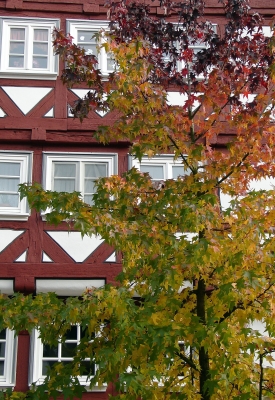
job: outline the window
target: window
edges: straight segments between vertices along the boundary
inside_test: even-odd
[[[196,59],[199,52],[207,48],[207,43],[206,43],[202,41],[197,42],[187,47],[192,50],[194,59]],[[178,60],[177,63],[176,67],[177,71],[180,71],[186,68],[187,68],[189,72],[188,73],[192,72],[192,62],[185,63],[187,62],[183,60]],[[170,62],[172,57],[170,57],[169,53],[164,53],[163,56],[163,61],[166,63]],[[174,46],[175,46],[178,52],[182,51],[179,40],[178,42],[174,42]],[[217,24],[211,24],[211,27],[215,34],[217,31]],[[176,26],[182,31],[183,27],[179,25]],[[201,74],[196,78],[201,78],[204,76]]]
[[[74,43],[84,48],[87,54],[92,54],[96,56],[98,60],[98,67],[100,68],[103,75],[106,75],[114,70],[114,61],[111,53],[106,53],[105,49],[102,47],[98,53],[98,48],[97,48],[99,44],[94,35],[98,33],[102,29],[108,30],[108,22],[104,21],[94,21],[72,20],[67,20],[67,30],[74,39]]]
[[[50,347],[49,345],[43,344],[39,336],[39,331],[34,330],[31,337],[31,351],[30,374],[30,380],[29,385],[34,384],[39,385],[43,383],[48,371],[55,363],[60,362],[64,364],[72,362],[78,345],[83,337],[85,337],[86,329],[78,325],[73,325],[69,331],[67,331],[65,341],[60,341],[56,347]],[[81,367],[83,375],[78,377],[79,383],[86,387],[89,391],[89,381],[87,378],[89,373],[91,378],[94,376],[97,368],[97,365],[87,358],[81,362]],[[99,386],[97,385],[91,390],[100,391],[106,391],[106,385]]]
[[[14,386],[15,378],[15,374],[16,344],[17,342],[13,331],[7,329],[3,329],[5,330],[0,331],[0,389],[3,389]]]
[[[60,362],[64,364],[72,362],[81,338],[85,337],[86,329],[78,325],[73,325],[69,331],[67,331],[65,341],[60,341],[56,347],[50,347],[49,345],[43,344],[39,336],[39,332],[34,329],[31,340],[31,356],[33,359],[31,365],[31,380],[30,384],[34,384],[38,385],[43,383],[48,371],[55,363]],[[94,377],[97,366],[88,358],[81,362],[81,367],[84,375],[78,377],[80,384],[89,387],[89,382],[87,379],[88,374]],[[106,387],[100,387],[96,386],[95,390],[101,390],[105,391]]]
[[[34,19],[30,18],[26,19],[20,18],[14,19],[7,17],[0,19],[2,25],[1,48],[1,76],[13,76],[17,78],[36,78],[53,79],[57,76],[58,66],[58,58],[54,56],[51,42],[52,38],[52,32],[54,28],[59,26],[59,20],[39,19]]]
[[[64,191],[69,192],[77,191],[81,192],[84,201],[90,205],[92,202],[92,197],[95,190],[95,183],[98,178],[112,175],[116,173],[117,169],[117,154],[83,153],[44,153],[44,181],[45,189],[52,190],[60,192]]]
[[[31,180],[31,152],[24,152],[12,153],[8,151],[1,151],[0,154],[0,219],[27,219],[29,215],[26,198],[20,201],[18,190],[18,184],[32,181]]]
[[[56,363],[60,362],[64,364],[72,362],[78,345],[80,341],[86,334],[86,328],[79,325],[72,325],[70,330],[67,331],[65,341],[60,341],[56,347],[52,347],[42,343],[37,330],[33,331],[31,338],[30,367],[29,383],[39,385],[43,383],[48,370]],[[105,285],[105,279],[42,279],[36,279],[36,293],[54,292],[59,296],[65,297],[68,296],[81,296],[87,288],[98,288]],[[83,370],[83,375],[78,377],[80,383],[89,390],[89,381],[87,381],[88,374],[95,375],[97,365],[87,358],[80,363]],[[106,385],[100,386],[96,385],[92,390],[99,391],[106,391]],[[92,343],[93,336],[89,339]]]
[[[188,46],[188,48],[193,50],[193,53],[196,58],[197,53],[200,51],[204,50],[206,47],[206,46],[203,42]],[[177,62],[177,70],[180,71],[185,68],[187,67],[186,62],[180,60],[178,61]],[[169,53],[164,53],[163,56],[163,61],[167,63],[171,61],[171,59]],[[180,51],[180,46],[178,42],[174,44],[178,52]],[[192,62],[190,65],[189,63],[189,68],[191,68],[191,67]]]
[[[152,180],[153,181],[160,181],[168,179],[175,179],[179,176],[181,176],[189,174],[188,170],[184,169],[184,166],[182,160],[175,160],[173,155],[158,155],[152,158],[149,158],[146,156],[143,157],[141,163],[137,160],[130,156],[130,167],[135,167],[139,170],[144,173],[148,172]]]

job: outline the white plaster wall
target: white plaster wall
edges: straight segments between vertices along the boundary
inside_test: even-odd
[[[24,114],[26,114],[52,90],[52,88],[30,87],[3,86],[2,88],[7,94],[11,99]]]
[[[18,231],[19,230],[0,229],[0,252],[1,252],[14,240],[25,231],[22,230]]]
[[[52,231],[46,231],[64,250],[67,253],[77,262],[82,262],[102,243],[103,239],[95,235],[90,236],[92,237],[86,236],[82,237],[80,232],[53,231]]]

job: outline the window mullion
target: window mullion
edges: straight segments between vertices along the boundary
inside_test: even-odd
[[[101,70],[102,71],[106,73],[107,69],[107,54],[104,47],[99,49],[101,50],[98,52],[98,56],[99,66]],[[99,46],[102,45],[103,41],[102,38],[101,40],[98,44]]]
[[[170,162],[166,162],[165,165],[165,180],[167,179],[171,179],[172,177],[172,164]]]
[[[76,325],[77,327],[77,344],[79,345],[81,338],[81,326],[80,325]]]
[[[77,191],[81,192],[82,196],[84,197],[85,179],[85,162],[83,161],[82,161],[77,162],[76,172],[77,170],[76,177],[76,185]]]
[[[27,26],[26,29],[26,42],[25,46],[26,58],[26,63],[25,67],[27,71],[28,70],[32,69],[32,62],[33,44],[33,27],[31,26]]]
[[[50,72],[51,71],[53,67],[52,63],[53,65],[53,58],[51,56],[51,52],[53,52],[53,49],[51,45],[51,31],[52,30],[48,29],[48,46],[47,63],[47,68]]]
[[[58,359],[59,363],[61,360],[61,356],[62,346],[62,342],[59,342],[58,345]]]
[[[27,172],[26,165],[26,161],[24,164],[23,160],[20,160],[20,183],[23,183],[24,181],[23,177],[26,176]]]

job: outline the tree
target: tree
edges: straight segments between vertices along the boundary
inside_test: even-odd
[[[142,3],[109,2],[110,25],[109,40],[101,45],[113,54],[117,68],[106,83],[102,77],[94,56],[87,55],[59,30],[55,32],[54,49],[67,62],[62,78],[70,86],[84,81],[93,89],[74,108],[75,117],[85,118],[91,108],[119,110],[121,116],[112,127],[103,127],[95,134],[99,141],[106,143],[111,139],[130,141],[132,155],[140,159],[146,154],[150,157],[163,153],[171,153],[182,160],[186,173],[176,179],[153,183],[148,175],[132,169],[124,175],[99,179],[92,205],[84,204],[77,193],[70,194],[45,191],[38,185],[20,187],[22,196],[27,196],[30,206],[39,210],[49,210],[47,220],[55,224],[65,220],[84,234],[98,234],[123,254],[123,269],[115,285],[86,291],[82,300],[68,299],[65,303],[51,294],[32,298],[18,295],[11,299],[1,298],[1,322],[3,327],[39,329],[44,341],[53,345],[76,322],[88,328],[72,365],[57,364],[49,373],[44,385],[34,389],[27,395],[41,398],[46,394],[55,396],[61,387],[67,397],[80,390],[77,379],[82,367],[81,360],[89,356],[99,367],[91,382],[115,382],[118,392],[117,399],[262,399],[264,395],[274,397],[274,368],[264,368],[264,361],[271,361],[275,343],[274,307],[275,283],[274,256],[274,190],[251,191],[251,181],[275,176],[274,161],[275,150],[273,109],[275,104],[274,81],[274,35],[265,38],[262,28],[263,18],[250,12],[247,0],[222,0],[227,20],[224,34],[217,32],[211,24],[203,20],[204,2],[199,0],[180,3],[161,2],[165,14],[160,18],[150,16],[150,6]],[[183,99],[181,107],[167,104],[167,93],[170,86],[179,91]],[[220,193],[231,195],[230,206],[225,209],[220,205]],[[254,328],[253,321],[261,321],[265,330],[264,334]],[[206,47],[196,54],[192,48],[195,43],[203,43]],[[165,21],[171,12],[178,17],[177,24]]]

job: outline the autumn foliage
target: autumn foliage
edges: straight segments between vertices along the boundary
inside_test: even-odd
[[[82,300],[70,299],[65,303],[51,295],[32,298],[20,296],[0,301],[2,326],[31,329],[37,326],[45,342],[55,343],[75,322],[88,327],[88,332],[71,366],[57,365],[46,379],[45,386],[33,389],[28,396],[44,397],[46,388],[51,395],[57,395],[60,387],[68,397],[80,389],[77,380],[82,359],[89,357],[99,366],[91,384],[113,382],[117,389],[116,399],[262,399],[264,395],[274,399],[274,370],[270,364],[275,346],[275,312],[274,225],[275,209],[274,190],[252,191],[251,182],[274,176],[275,132],[273,112],[275,104],[274,81],[274,35],[264,36],[263,19],[251,11],[247,0],[223,0],[226,23],[223,33],[204,18],[204,2],[200,0],[178,3],[162,2],[163,14],[160,18],[150,14],[150,6],[140,2],[109,2],[110,31],[101,33],[101,45],[114,56],[115,68],[108,80],[101,74],[94,56],[89,56],[72,44],[71,38],[60,31],[55,32],[54,49],[67,64],[61,79],[71,86],[85,81],[91,90],[73,109],[75,117],[87,118],[91,109],[118,110],[121,116],[112,127],[102,127],[94,134],[99,141],[106,144],[111,140],[129,140],[131,154],[140,160],[144,155],[174,154],[176,159],[181,159],[187,174],[157,185],[149,177],[133,168],[124,175],[99,179],[93,205],[84,204],[77,194],[46,192],[38,185],[21,187],[21,192],[37,210],[48,210],[47,219],[56,224],[66,219],[84,234],[98,234],[123,254],[123,268],[117,279],[117,285],[87,291]],[[167,101],[169,91],[181,92],[181,105],[170,105]],[[224,208],[220,203],[221,194],[230,196],[231,202]],[[263,327],[262,332],[255,328],[255,321]],[[198,53],[194,46],[199,44],[203,47]]]

